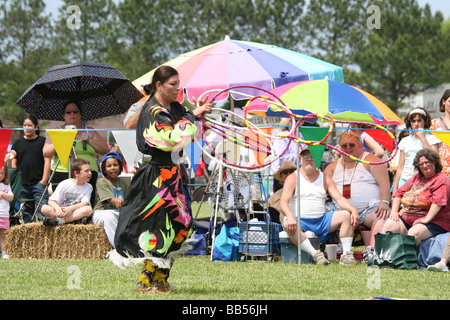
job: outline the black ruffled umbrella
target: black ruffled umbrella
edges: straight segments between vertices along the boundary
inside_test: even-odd
[[[137,88],[118,70],[110,65],[103,63],[78,62],[70,64],[53,66],[46,71],[34,84],[27,89],[16,103],[38,119],[64,121],[63,114],[63,108],[67,102],[76,102],[82,112],[82,120],[86,121],[119,114],[126,112],[131,105],[143,97]]]

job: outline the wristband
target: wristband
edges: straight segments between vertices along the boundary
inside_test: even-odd
[[[380,200],[380,201],[385,203],[389,205],[390,205],[390,201],[386,200]]]

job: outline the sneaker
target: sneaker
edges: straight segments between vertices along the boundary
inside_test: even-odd
[[[45,217],[44,216],[43,223],[46,226],[54,226],[58,225],[58,220],[57,218]]]
[[[340,258],[340,264],[343,265],[354,265],[358,264],[357,260],[354,257],[353,252],[345,252],[347,253],[343,253]]]
[[[447,266],[444,262],[441,261],[433,265],[428,266],[427,269],[429,271],[447,272],[449,271],[448,267]]]
[[[324,255],[320,250],[316,250],[313,255],[313,259],[315,263],[315,264],[320,265],[327,265],[331,263],[326,259]]]
[[[373,260],[375,254],[375,250],[374,247],[368,246],[365,249],[364,253],[363,251],[363,258],[366,263],[368,263]]]
[[[8,259],[9,261],[10,258],[8,254],[6,253],[2,253],[1,256],[2,259]]]

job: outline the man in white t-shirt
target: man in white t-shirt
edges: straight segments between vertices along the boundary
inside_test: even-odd
[[[74,178],[64,180],[58,184],[58,186],[49,199],[48,205],[44,205],[41,210],[43,215],[45,216],[43,222],[45,226],[54,226],[79,220],[86,224],[88,219],[92,214],[92,208],[90,205],[90,199],[93,187],[88,183],[92,175],[89,161],[80,158],[73,161],[71,165],[71,174]]]
[[[320,251],[313,248],[303,231],[313,231],[319,238],[323,242],[327,241],[335,231],[339,228],[339,237],[343,247],[343,253],[340,259],[340,264],[351,265],[358,264],[351,250],[355,226],[359,225],[359,217],[357,212],[350,202],[339,193],[332,179],[318,170],[308,148],[304,148],[301,153],[300,182],[298,187],[297,182],[297,172],[292,173],[286,178],[280,200],[280,205],[282,213],[285,217],[283,223],[283,227],[287,232],[291,240],[294,244],[298,245],[298,238],[296,210],[298,198],[297,192],[300,192],[300,203],[301,249],[311,254],[316,264],[329,264]],[[326,200],[328,195],[338,203],[341,209],[339,210],[328,211],[325,206]]]

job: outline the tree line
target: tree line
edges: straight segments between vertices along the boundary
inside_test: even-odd
[[[50,66],[78,61],[101,62],[110,64],[117,68],[132,81],[161,64],[185,52],[223,40],[226,35],[233,39],[271,44],[313,56],[343,67],[346,83],[355,85],[375,95],[395,111],[407,95],[447,82],[450,65],[450,19],[445,20],[441,12],[432,13],[429,6],[421,7],[416,0],[201,0],[64,0],[56,15],[48,14],[44,0],[0,0],[0,118],[5,122],[20,126],[23,118],[23,110],[15,103],[24,91],[38,79]]]

